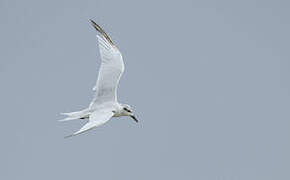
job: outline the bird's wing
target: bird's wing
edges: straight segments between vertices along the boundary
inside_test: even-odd
[[[101,109],[94,111],[89,117],[89,121],[79,130],[73,134],[65,137],[69,137],[77,135],[85,132],[95,128],[99,126],[100,126],[105,123],[113,117],[114,113],[113,114],[112,109]]]
[[[95,96],[90,106],[92,106],[95,104],[99,104],[110,101],[117,101],[117,87],[122,74],[124,70],[124,65],[121,53],[120,52],[116,46],[114,45],[112,41],[107,34],[103,31],[101,27],[91,20],[92,24],[99,33],[97,36],[99,47],[101,59],[101,64],[96,84],[94,88],[96,92],[95,91]]]

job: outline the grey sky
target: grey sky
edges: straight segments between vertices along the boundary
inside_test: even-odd
[[[72,180],[87,179],[111,180],[116,179],[137,180],[159,179],[174,180],[178,179],[187,180],[290,180],[290,94],[290,51],[290,24],[289,1],[273,0],[216,1],[212,0],[200,0],[160,1],[152,0],[142,1],[124,0],[120,1],[104,0],[62,1],[0,0],[0,76],[1,88],[0,99],[1,115],[0,140],[1,144],[0,157],[0,179],[10,180],[27,179],[31,180],[66,179]],[[126,66],[119,88],[119,102],[131,104],[140,121],[139,125],[126,117],[111,120],[105,125],[91,132],[68,139],[62,138],[80,128],[84,121],[62,123],[55,121],[62,118],[59,113],[82,109],[87,106],[93,95],[91,89],[95,83],[99,61],[99,54],[96,44],[95,30],[89,24],[90,17],[102,26],[121,50]]]

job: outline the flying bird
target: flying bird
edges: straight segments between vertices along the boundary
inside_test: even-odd
[[[85,132],[95,128],[102,125],[111,119],[112,117],[129,116],[136,122],[139,122],[134,115],[132,109],[129,105],[119,103],[117,99],[117,88],[121,77],[124,71],[124,64],[123,59],[121,53],[110,38],[101,27],[92,20],[90,20],[92,25],[97,31],[97,37],[101,59],[101,65],[99,69],[98,77],[96,83],[93,89],[95,93],[94,97],[88,108],[84,109],[80,111],[60,114],[68,116],[61,121],[66,121],[78,119],[88,119],[88,122],[79,130],[71,135],[65,137],[74,136]]]

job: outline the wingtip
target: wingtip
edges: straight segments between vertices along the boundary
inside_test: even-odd
[[[65,136],[64,139],[66,139],[74,136],[76,134],[70,134],[72,135]]]
[[[91,24],[96,30],[100,32],[101,31],[98,25],[94,20],[90,19],[89,20]]]
[[[94,20],[90,19],[89,20],[94,27],[96,26],[96,22]]]
[[[102,37],[103,35],[105,39],[112,45],[114,45],[114,43],[113,42],[103,29],[94,21],[91,19],[89,19],[89,20],[94,28],[101,34],[102,34]]]

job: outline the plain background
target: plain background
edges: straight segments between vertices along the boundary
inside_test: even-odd
[[[120,1],[104,0],[63,1],[55,0],[44,1],[34,0],[0,0],[0,76],[1,88],[0,101],[1,115],[0,138],[0,178],[7,180],[66,179],[70,180],[91,179],[114,180],[114,179],[133,180],[163,179],[170,180],[286,180],[290,179],[290,98],[289,94],[290,86],[290,50],[290,24],[289,1],[275,0],[246,0],[240,1],[220,0],[144,1],[124,0]],[[141,123],[136,124],[129,118],[125,117],[113,119],[100,128],[82,135],[67,139],[62,138],[79,129],[86,121],[77,121],[62,123],[56,121],[62,118],[58,113],[73,111],[85,108],[93,97],[92,87],[95,83],[100,60],[95,37],[96,33],[89,23],[90,17],[100,24],[112,38],[123,54],[126,68],[119,87],[119,102],[131,104]]]

